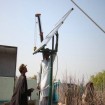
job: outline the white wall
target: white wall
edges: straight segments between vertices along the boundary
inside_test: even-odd
[[[32,88],[36,89],[37,85],[37,81],[34,79],[27,79],[28,87],[28,88]],[[39,91],[34,90],[31,97],[32,100],[37,99],[38,99],[38,94],[37,96],[38,92]]]
[[[10,100],[11,96],[12,96],[14,83],[14,78],[0,77],[0,100]]]
[[[14,78],[8,77],[0,77],[0,100],[10,100],[12,96],[13,92],[14,84]],[[29,79],[27,80],[28,84],[28,88],[36,88],[36,84],[37,86],[36,81],[35,79]],[[38,99],[38,95],[36,94],[39,92],[35,91],[32,93],[32,95],[31,99],[34,100],[34,99]]]

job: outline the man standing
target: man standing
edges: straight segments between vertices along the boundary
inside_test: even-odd
[[[40,66],[40,72],[38,73],[38,77],[37,81],[38,79],[37,84],[38,84],[37,87],[40,91],[40,98],[39,105],[48,105],[49,93],[50,86],[49,88],[50,84],[50,80],[51,66],[51,54],[53,54],[53,61],[54,61],[58,47],[58,33],[56,33],[56,42],[55,49],[53,51],[49,49],[48,48],[44,49],[43,54],[43,59]]]
[[[13,95],[11,99],[10,105],[28,105],[28,96],[32,95],[31,94],[31,91],[32,93],[34,89],[33,88],[29,89],[28,90],[27,83],[26,75],[25,75],[27,71],[27,69],[26,65],[22,64],[21,64],[19,68],[19,70],[21,74],[16,85],[16,87],[13,93]]]

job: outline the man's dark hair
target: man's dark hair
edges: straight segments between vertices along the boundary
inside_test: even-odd
[[[23,73],[21,72],[25,69],[23,68],[26,68],[26,65],[22,64],[21,64],[19,68],[20,73]]]
[[[50,49],[46,48],[45,50],[44,48],[43,54],[50,54]]]

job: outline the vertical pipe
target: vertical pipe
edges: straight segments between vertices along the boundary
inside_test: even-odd
[[[41,43],[43,40],[43,34],[41,26],[41,22],[40,17],[41,14],[37,14],[35,15],[38,19],[39,26],[40,38]]]
[[[50,77],[50,83],[49,94],[49,98],[48,105],[52,105],[52,86],[53,74],[53,53],[52,53],[54,49],[54,37],[53,35],[52,42],[52,46],[51,59],[51,66],[50,70],[51,68]]]
[[[40,39],[41,43],[42,42],[44,38],[43,39],[43,34],[41,24],[40,15],[42,14],[35,14],[35,15],[38,19],[39,27]],[[43,57],[43,53],[42,51],[42,55]]]

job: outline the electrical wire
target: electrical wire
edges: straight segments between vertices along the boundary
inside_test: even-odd
[[[105,32],[94,20],[87,14],[76,4],[73,0],[71,0],[81,12],[82,12],[94,23],[101,31],[105,33]]]

